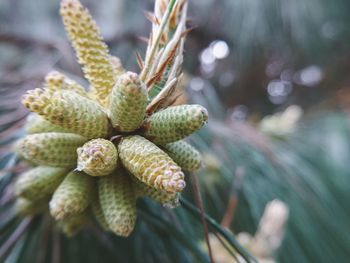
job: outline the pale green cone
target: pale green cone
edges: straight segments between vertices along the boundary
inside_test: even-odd
[[[25,127],[27,134],[41,133],[50,132],[61,132],[65,133],[69,132],[68,130],[61,127],[62,126],[56,125],[51,123],[41,116],[36,114],[37,113],[32,113],[28,115],[27,120]]]
[[[136,214],[136,197],[129,177],[125,173],[120,170],[108,176],[102,177],[98,179],[98,189],[101,207],[105,217],[107,223],[110,230],[117,235],[125,237],[129,236],[133,230],[135,225],[137,215]]]
[[[177,207],[179,204],[179,193],[169,193],[164,191],[158,190],[152,187],[147,185],[136,178],[132,180],[134,189],[137,197],[148,197],[159,203],[160,203],[167,207],[172,208]]]
[[[114,128],[120,131],[125,132],[130,132],[135,130],[135,129],[139,128],[145,116],[146,108],[148,99],[146,86],[139,78],[137,74],[132,72],[126,72],[119,77],[116,82],[113,88],[109,98],[110,106],[109,105],[111,123]]]
[[[12,146],[12,150],[16,155],[18,159],[22,162],[23,162],[32,167],[38,166],[35,163],[24,158],[21,148],[24,140],[24,138],[21,138],[15,142]]]
[[[157,144],[165,144],[177,141],[186,137],[190,135],[194,132],[198,130],[206,123],[208,118],[208,114],[207,110],[203,107],[199,105],[181,105],[170,107],[155,113],[146,120],[145,125],[145,131],[144,133],[145,137]]]
[[[82,171],[92,176],[102,176],[107,175],[113,172],[117,166],[118,156],[117,149],[111,141],[103,139],[95,139],[86,143],[81,147],[77,149],[78,159],[77,170]]]
[[[17,198],[15,202],[14,207],[15,212],[21,216],[26,216],[35,215],[44,212],[48,207],[48,201],[47,199],[43,199],[35,201],[32,201],[25,198],[21,197]]]
[[[43,166],[38,166],[21,174],[15,184],[14,188],[16,196],[20,196],[32,201],[40,200],[51,195],[58,186],[61,183],[68,171],[66,168],[62,168]]]
[[[33,162],[38,165],[42,165],[60,167],[74,167],[76,164],[77,156],[76,149],[82,145],[86,142],[86,138],[76,134],[68,133],[47,133],[31,134],[26,136],[20,141],[19,148],[24,158],[28,160]]]
[[[162,150],[154,144],[141,136],[135,135],[122,138],[122,139],[118,146],[119,156],[125,168],[127,168],[130,173],[146,184],[156,189],[168,192],[181,192],[185,186],[184,175],[179,166]]]
[[[164,148],[168,155],[183,169],[189,171],[194,171],[200,168],[201,164],[201,154],[192,146],[186,142],[184,141],[179,141],[175,142],[164,145]]]
[[[85,211],[79,214],[76,214],[62,220],[58,222],[58,226],[67,237],[72,237],[80,231],[87,223],[89,218],[88,217],[88,213],[86,209]]]
[[[53,92],[46,89],[36,89],[28,91],[23,97],[22,100],[23,105],[31,111],[40,115],[50,122],[74,133],[79,134],[89,139],[106,137],[110,132],[110,126],[107,114],[104,111],[102,107],[95,102],[74,92],[65,90],[60,90]]]
[[[98,192],[98,190],[97,188],[94,194],[94,197],[91,204],[91,209],[94,216],[96,220],[102,229],[106,231],[109,231],[108,223],[107,222],[102,209]]]
[[[70,172],[59,186],[54,193],[49,205],[50,205],[50,213],[56,220],[60,220],[83,212],[87,208],[91,201],[91,196],[92,198],[94,184],[95,182],[93,178],[82,172]]]
[[[83,67],[83,71],[85,76],[91,84],[92,92],[97,100],[105,107],[107,106],[108,96],[116,80],[114,75],[113,64],[111,63],[107,45],[103,41],[101,34],[95,22],[87,9],[83,7],[79,1],[75,0],[62,0],[60,11],[65,28],[73,47],[74,47],[78,61]]]
[[[51,71],[46,75],[45,80],[45,86],[47,89],[52,91],[63,90],[73,91],[78,94],[82,96],[87,97],[88,95],[84,88],[81,85],[74,81],[70,79],[61,73],[57,71]]]

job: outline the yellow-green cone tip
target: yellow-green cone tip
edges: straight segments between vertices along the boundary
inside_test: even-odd
[[[87,208],[91,201],[92,193],[93,195],[94,179],[83,172],[70,172],[59,186],[54,193],[52,198],[49,204],[51,214],[56,220],[60,220],[83,212]]]
[[[167,153],[182,169],[193,172],[194,171],[200,168],[202,162],[201,158],[201,154],[192,146],[186,142],[184,141],[178,141],[176,142],[170,143],[165,145],[164,148]]]
[[[134,228],[137,216],[136,211],[136,197],[129,177],[125,173],[119,170],[111,175],[99,178],[98,181],[98,189],[101,207],[107,223],[110,230],[117,235],[120,236],[126,237],[130,235]]]
[[[19,176],[18,180],[15,182],[14,189],[16,195],[23,197],[29,200],[34,201],[42,199],[51,195],[61,182],[64,178],[68,171],[67,169],[63,168],[43,166],[39,166],[27,171]]]
[[[58,133],[53,132],[49,133],[45,133],[31,134],[24,137],[19,143],[18,147],[21,152],[22,156],[26,159],[38,165],[54,166],[59,167],[74,167],[76,163],[77,157],[76,149],[82,145],[86,142],[86,138],[76,134],[70,133]]]
[[[84,88],[76,82],[70,79],[61,73],[57,71],[51,71],[46,75],[45,80],[45,87],[49,90],[53,92],[57,90],[65,90],[72,91],[82,96],[87,97],[88,95]]]
[[[62,0],[60,11],[64,26],[71,42],[75,50],[78,61],[83,67],[83,71],[91,86],[94,97],[99,101],[102,106],[107,107],[108,96],[115,82],[114,70],[111,62],[107,45],[103,41],[101,34],[95,22],[87,9],[83,7],[79,1],[75,0]]]
[[[21,138],[19,139],[13,143],[11,147],[11,151],[13,151],[19,159],[19,160],[23,161],[27,161],[23,155],[21,150],[24,138]]]
[[[58,222],[58,225],[61,229],[64,234],[68,237],[72,237],[78,233],[86,224],[88,221],[88,215],[87,211],[81,212],[83,213],[73,215],[69,217]]]
[[[34,89],[27,92],[22,98],[23,105],[31,111],[43,116],[46,120],[67,130],[74,133],[79,134],[89,139],[106,137],[110,131],[110,126],[107,114],[104,111],[102,107],[95,102],[72,91],[60,90],[53,92],[46,89]]]
[[[146,139],[138,135],[124,137],[118,145],[119,156],[125,168],[127,168],[130,173],[146,184],[159,190],[162,190],[168,192],[179,192],[183,190],[186,185],[184,179],[184,175],[179,166],[162,150],[154,144]]]
[[[113,172],[117,166],[118,156],[117,149],[112,142],[104,139],[95,139],[86,143],[81,147],[77,149],[78,158],[77,171],[83,171],[92,176],[102,176],[107,175]]]
[[[145,131],[144,133],[145,137],[157,144],[165,144],[177,141],[182,139],[190,135],[194,132],[198,130],[207,122],[208,118],[208,114],[207,110],[203,107],[199,105],[179,105],[170,107],[155,113],[146,120],[144,125],[145,127]]]
[[[113,127],[118,130],[124,132],[130,132],[140,127],[145,116],[146,109],[147,103],[148,98],[147,91],[145,84],[141,81],[136,73],[130,72],[126,72],[119,77],[116,82],[113,88],[109,98],[110,104],[109,108],[110,112],[110,116],[111,122]]]
[[[28,216],[38,214],[44,212],[48,207],[48,201],[49,200],[45,199],[34,201],[29,200],[25,198],[20,197],[16,199],[16,201],[14,207],[15,212],[21,216]]]

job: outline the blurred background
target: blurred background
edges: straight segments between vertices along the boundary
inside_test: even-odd
[[[188,35],[185,47],[183,86],[185,90],[181,100],[201,104],[209,109],[210,120],[207,126],[189,139],[203,154],[204,166],[197,174],[206,213],[217,221],[221,228],[229,228],[243,246],[261,262],[348,262],[350,255],[350,187],[350,127],[349,123],[350,97],[350,2],[346,0],[265,0],[203,0],[189,2],[189,27],[194,28]],[[87,231],[70,240],[50,234],[45,238],[52,247],[42,251],[45,236],[40,219],[23,229],[23,220],[9,216],[11,194],[7,190],[12,176],[19,168],[10,150],[11,143],[23,133],[24,118],[29,114],[20,104],[20,97],[26,90],[40,87],[46,74],[53,69],[59,70],[87,87],[86,82],[65,34],[58,12],[59,0],[0,0],[0,166],[1,170],[0,257],[6,262],[84,262],[94,262],[101,253],[105,253],[103,262],[208,262],[208,258],[201,224],[182,207],[173,212],[183,228],[183,232],[192,231],[193,235],[180,237],[166,227],[158,227],[151,235],[148,225],[154,222],[147,216],[140,220],[136,233],[127,241],[103,236],[97,241],[90,237]],[[149,36],[150,24],[144,16],[144,10],[153,11],[153,0],[80,0],[89,9],[99,25],[112,54],[120,57],[125,68],[138,72],[135,51],[144,54],[146,45],[143,38]],[[243,259],[231,252],[211,232],[210,236],[215,262],[232,262]],[[141,204],[141,212],[158,210],[146,202]],[[82,255],[85,248],[95,255],[89,258]],[[192,200],[191,186],[184,196]],[[171,217],[169,211],[164,214],[165,219]],[[57,241],[61,250],[56,251]],[[20,235],[12,235],[21,230]],[[153,241],[143,244],[143,240]]]

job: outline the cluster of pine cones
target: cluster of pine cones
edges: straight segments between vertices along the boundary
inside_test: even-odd
[[[92,213],[102,228],[121,236],[128,236],[133,230],[136,219],[136,198],[147,196],[160,203],[174,207],[178,202],[178,195],[185,187],[184,174],[182,170],[194,171],[201,166],[201,157],[199,152],[186,142],[181,140],[201,128],[207,120],[208,116],[206,109],[199,105],[172,105],[169,100],[179,77],[183,45],[185,13],[187,5],[184,1],[175,1],[157,0],[153,22],[153,29],[145,61],[140,74],[125,71],[118,58],[111,56],[91,15],[77,0],[62,0],[60,12],[66,29],[86,77],[90,83],[90,91],[86,91],[81,85],[56,71],[47,75],[43,87],[28,91],[23,97],[22,104],[32,112],[28,118],[26,128],[28,134],[17,143],[16,148],[18,155],[34,167],[20,175],[14,186],[17,199],[16,209],[24,215],[43,212],[49,207],[50,213],[67,236],[75,234],[84,224]]]

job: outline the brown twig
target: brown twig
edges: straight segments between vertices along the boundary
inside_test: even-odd
[[[214,263],[214,261],[211,246],[210,244],[208,226],[205,218],[205,214],[203,206],[202,199],[200,193],[198,178],[192,173],[190,173],[190,176],[193,189],[194,200],[196,205],[200,212],[201,216],[201,220],[204,230],[205,237],[208,250],[208,252],[210,260],[211,263]]]
[[[224,216],[221,222],[221,225],[226,228],[229,228],[233,220],[237,206],[238,202],[238,199],[237,192],[241,186],[241,180],[244,175],[244,168],[242,167],[237,167],[236,171],[235,172],[235,179],[237,180],[233,180],[232,184],[228,203],[225,211]]]

